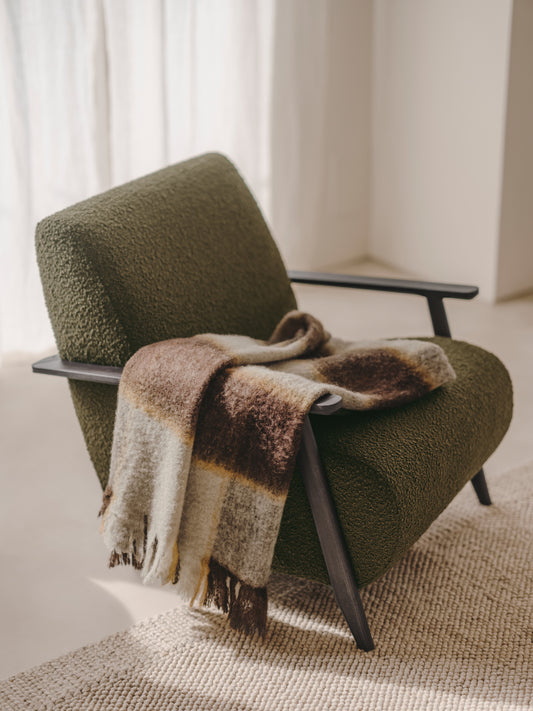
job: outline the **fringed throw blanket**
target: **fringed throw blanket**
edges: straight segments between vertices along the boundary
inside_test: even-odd
[[[246,337],[208,334],[156,343],[140,349],[125,365],[119,388],[109,484],[104,494],[102,533],[111,555],[110,565],[130,564],[139,569],[145,581],[173,584],[193,602],[212,603],[229,614],[230,625],[247,633],[265,633],[267,606],[266,588],[283,509],[300,441],[304,418],[317,398],[329,392],[342,395],[344,408],[362,410],[405,404],[456,377],[441,348],[430,342],[403,340],[350,343],[331,338],[313,316],[293,311],[284,317],[267,343]]]

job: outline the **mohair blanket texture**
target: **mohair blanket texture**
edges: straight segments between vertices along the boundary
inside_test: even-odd
[[[119,387],[109,483],[104,493],[102,531],[105,544],[110,552],[110,566],[129,563],[140,570],[144,582],[170,583],[193,603],[213,604],[228,614],[231,626],[248,634],[265,634],[267,619],[267,585],[281,518],[298,452],[304,420],[315,400],[326,393],[340,394],[345,409],[366,410],[405,405],[456,377],[442,349],[434,343],[411,340],[396,340],[350,343],[331,337],[316,318],[294,310],[281,320],[268,342],[238,335],[207,334],[163,341],[143,347],[132,356],[124,368]]]

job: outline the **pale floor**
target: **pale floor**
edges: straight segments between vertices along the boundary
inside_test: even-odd
[[[96,513],[100,505],[101,491],[87,455],[70,400],[66,382],[56,377],[32,375],[29,362],[0,367],[1,515],[0,658],[1,679],[125,628],[135,622],[177,605],[173,592],[141,585],[135,572],[124,568],[107,570],[105,550],[99,537]],[[533,460],[531,425],[533,421],[533,295],[492,306],[481,301],[446,301],[453,337],[473,342],[497,354],[510,370],[515,389],[515,416],[507,436],[485,467],[490,487],[491,474]],[[317,315],[334,334],[350,339],[430,334],[430,323],[423,297],[300,286],[297,291],[301,308]],[[383,267],[369,264],[352,268],[353,273],[397,275]]]

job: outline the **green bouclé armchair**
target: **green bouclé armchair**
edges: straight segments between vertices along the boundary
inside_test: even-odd
[[[287,500],[274,559],[274,570],[330,583],[359,647],[372,650],[373,644],[357,589],[375,580],[393,566],[471,479],[481,504],[491,504],[482,468],[505,434],[512,415],[512,389],[507,370],[495,356],[471,344],[451,339],[442,298],[472,298],[478,293],[475,287],[297,272],[287,272],[258,207],[235,167],[220,154],[208,154],[167,168],[94,197],[44,219],[37,227],[36,248],[44,292],[60,354],[34,364],[34,370],[68,377],[74,404],[94,467],[104,488],[108,476],[118,381],[123,366],[136,349],[153,342],[205,332],[236,333],[267,339],[282,316],[297,305],[290,281],[417,294],[427,300],[435,333],[434,338],[445,350],[458,378],[407,406],[372,412],[339,412],[339,397],[330,397],[316,403],[306,423],[298,465]]]

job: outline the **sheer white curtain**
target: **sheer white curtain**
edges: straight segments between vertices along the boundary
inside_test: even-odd
[[[209,150],[217,150],[228,154],[242,171],[261,201],[268,198],[269,169],[268,148],[274,0],[158,0],[154,3],[143,0],[104,0],[103,7],[107,52],[110,111],[109,135],[111,176],[114,183],[119,183],[167,164]]]
[[[336,33],[354,16],[351,0],[159,0],[0,0],[0,352],[39,352],[54,345],[35,263],[33,242],[35,225],[40,218],[96,193],[166,165],[209,150],[223,151],[236,163],[274,227],[275,235],[291,267],[319,266],[354,254],[354,244],[346,242],[351,215],[357,220],[358,200],[350,165],[354,104],[343,100],[351,92],[341,84],[352,72],[352,37],[345,32],[340,53]],[[341,90],[329,90],[332,76]]]
[[[105,134],[104,115],[99,102],[104,67],[101,60],[100,16],[97,4],[56,0],[41,2],[1,0],[0,5],[0,341],[0,351],[38,351],[50,345],[52,340],[35,261],[33,242],[36,221],[48,214],[97,191],[108,184],[107,155],[100,138]]]

